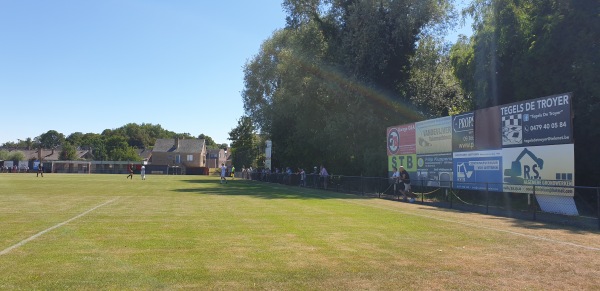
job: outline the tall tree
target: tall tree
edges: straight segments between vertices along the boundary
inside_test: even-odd
[[[450,7],[447,1],[427,1],[295,0],[285,0],[283,6],[288,13],[286,29],[277,32],[261,46],[261,50],[245,67],[245,87],[243,94],[246,113],[257,125],[261,132],[271,138],[276,156],[286,166],[327,164],[329,169],[341,174],[355,174],[384,175],[386,167],[385,144],[385,127],[416,120],[422,117],[403,101],[411,100],[403,90],[403,85],[409,78],[410,57],[415,53],[415,44],[423,27],[432,21],[442,21]]]
[[[232,154],[232,161],[234,165],[252,166],[255,167],[259,166],[256,160],[257,154],[254,125],[252,123],[249,117],[242,116],[238,121],[238,125],[229,132],[229,139],[231,140]]]
[[[40,150],[43,149],[48,149],[52,150],[50,155],[54,154],[54,151],[60,146],[64,143],[65,139],[64,135],[54,130],[50,130],[43,134],[42,134],[34,139],[36,140]]]
[[[453,53],[452,60],[464,89],[474,95],[478,108],[573,91],[574,129],[577,182],[587,185],[597,184],[597,178],[600,173],[595,160],[589,158],[600,156],[600,148],[587,146],[600,139],[600,129],[595,125],[600,123],[600,116],[596,113],[600,107],[600,20],[598,13],[600,9],[600,2],[592,0],[475,0],[468,11],[475,17],[475,34],[469,43],[462,41]]]
[[[69,142],[65,142],[62,147],[59,157],[60,160],[76,160],[77,158],[77,151],[75,147]]]

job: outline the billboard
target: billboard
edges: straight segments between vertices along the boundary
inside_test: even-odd
[[[488,151],[457,152],[453,153],[453,163],[455,188],[471,190],[478,190],[503,191],[502,184],[502,150],[490,150]]]
[[[557,145],[511,148],[506,148],[502,150],[503,179],[505,192],[528,193],[533,193],[533,185],[536,185],[536,194],[541,194],[567,196],[574,196],[574,159],[565,157],[574,157],[574,144],[564,144],[562,145]]]
[[[388,156],[388,171],[391,175],[394,167],[398,168],[401,166],[403,166],[407,172],[412,173],[416,173],[417,169],[417,157],[416,153],[411,155],[398,155]]]
[[[481,109],[474,112],[474,132],[475,150],[479,150],[502,149],[501,123],[500,108],[497,106],[488,108]]]
[[[411,173],[416,173],[416,180],[422,180],[430,186],[453,186],[460,189],[481,190],[487,189],[491,191],[523,193],[533,193],[534,188],[540,204],[544,211],[572,214],[577,212],[573,201],[574,191],[574,150],[572,128],[572,93],[565,93],[482,109],[462,114],[389,127],[387,133],[388,170],[391,174],[392,167],[402,165]],[[558,200],[562,200],[563,207],[559,205]]]
[[[452,152],[452,117],[449,116],[440,118],[418,122],[415,124],[416,132],[416,150],[417,154],[442,153],[448,153]]]
[[[453,173],[452,153],[440,153],[436,154],[417,154],[417,179],[426,181],[425,186],[431,186],[452,187],[453,178]]]
[[[454,152],[461,151],[470,151],[474,150],[475,146],[474,139],[475,141],[474,132],[474,113],[473,112],[452,116],[452,148]]]
[[[388,134],[387,143],[387,148],[388,156],[397,155],[416,154],[415,133],[415,124],[411,123],[394,127],[389,127],[387,130]]]
[[[502,147],[512,147],[546,145],[572,143],[571,98],[571,93],[556,95],[500,106],[502,130]]]

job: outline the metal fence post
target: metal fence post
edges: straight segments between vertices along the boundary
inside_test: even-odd
[[[600,229],[600,187],[598,187],[596,188],[597,198],[597,210],[598,226],[599,231]]]
[[[424,187],[424,181],[425,180],[421,179],[421,193],[422,191],[421,198],[421,203],[424,203],[425,188]]]
[[[360,176],[361,186],[361,195],[363,196],[365,195],[364,188],[364,179],[362,175]]]
[[[533,220],[536,221],[536,208],[535,201],[536,203],[535,189],[535,185],[533,185],[533,193],[531,194],[533,199],[531,199],[531,203],[533,211]]]
[[[489,182],[486,182],[486,193],[485,191],[486,195],[486,214],[489,214]]]

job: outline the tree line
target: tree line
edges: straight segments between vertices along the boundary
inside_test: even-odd
[[[385,176],[387,169],[386,144],[386,127],[469,111],[487,107],[566,92],[573,92],[575,153],[578,184],[596,185],[599,171],[596,165],[600,152],[598,147],[588,146],[599,140],[600,72],[600,3],[596,0],[472,0],[465,10],[458,11],[451,0],[284,0],[282,6],[287,15],[285,28],[275,31],[261,46],[257,54],[244,65],[244,88],[242,92],[245,114],[231,133],[234,160],[248,159],[261,167],[260,151],[264,152],[264,140],[273,140],[273,166],[311,166],[323,163],[334,172],[347,175]],[[472,37],[463,36],[454,44],[443,39],[447,31],[467,16],[474,18]]]
[[[17,151],[9,153],[8,149],[13,150],[25,150],[42,149],[60,152],[59,156],[60,160],[77,160],[77,149],[88,150],[91,154],[94,160],[121,161],[137,161],[141,159],[135,149],[152,149],[157,139],[176,138],[187,139],[196,138],[188,133],[177,133],[162,128],[161,125],[130,123],[116,129],[107,129],[100,133],[90,133],[74,132],[67,136],[54,130],[50,130],[36,137],[14,142],[6,142],[1,146],[0,155],[0,160],[24,160],[24,154]],[[208,149],[226,149],[228,144],[217,144],[211,137],[201,133],[197,138],[205,140]]]

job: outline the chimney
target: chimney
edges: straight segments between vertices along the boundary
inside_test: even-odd
[[[180,138],[176,137],[175,138],[174,148],[177,149],[179,148],[179,139]]]

